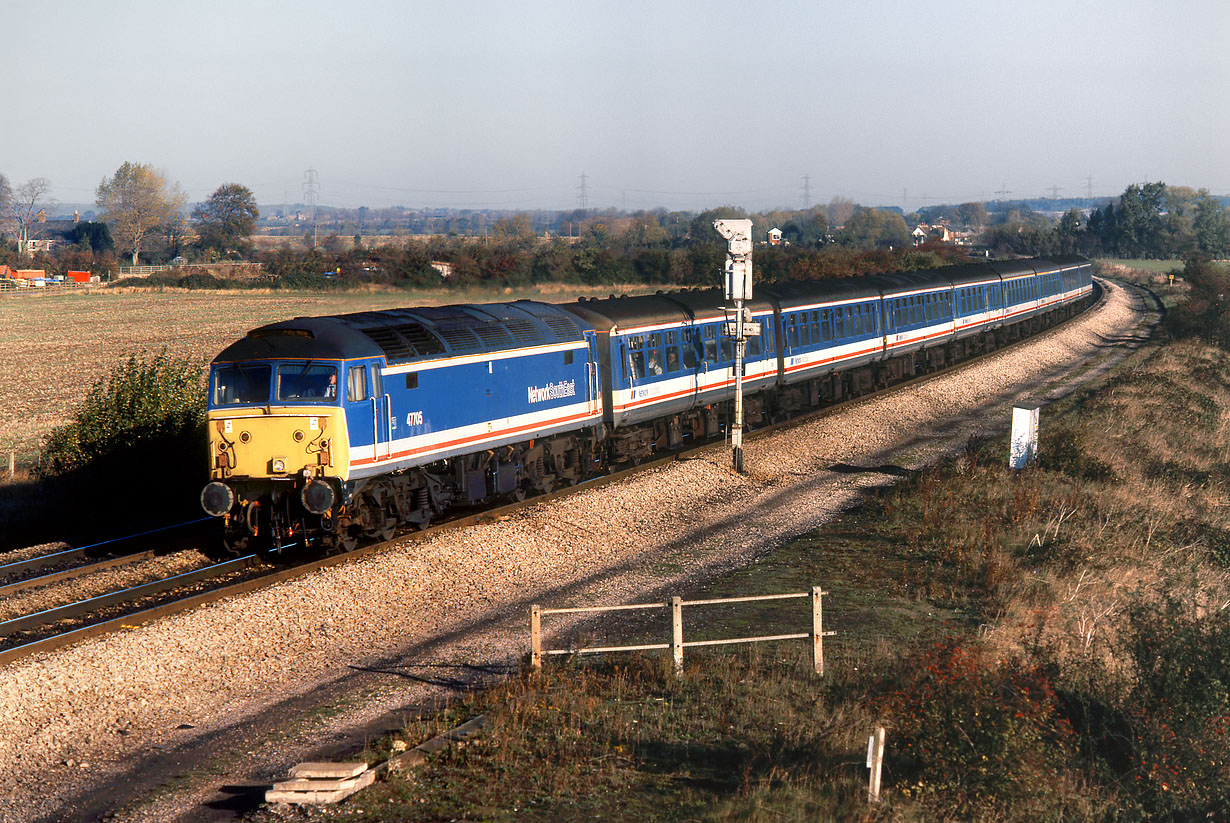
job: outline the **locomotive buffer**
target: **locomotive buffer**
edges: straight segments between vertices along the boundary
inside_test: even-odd
[[[735,472],[743,473],[743,376],[747,336],[759,335],[759,325],[752,322],[750,310],[744,306],[744,301],[752,299],[752,242],[751,237],[752,221],[748,219],[720,219],[714,221],[714,227],[728,242],[728,251],[725,264],[725,294],[728,316],[731,302],[734,308],[734,320],[726,324],[724,333],[735,338],[735,417],[731,430],[732,462]]]

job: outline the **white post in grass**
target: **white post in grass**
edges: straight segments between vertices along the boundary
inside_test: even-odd
[[[734,471],[743,473],[743,369],[747,334],[758,332],[758,328],[753,332],[749,316],[745,318],[744,300],[752,300],[752,242],[751,237],[752,221],[748,219],[720,219],[714,221],[714,227],[728,242],[728,252],[725,265],[725,295],[728,302],[733,301],[735,318],[733,323],[727,322],[724,333],[735,338],[735,418],[731,431],[732,459]]]
[[[670,601],[672,617],[672,649],[674,661],[674,668],[676,676],[681,676],[683,669],[683,638],[682,615],[682,599],[677,596],[673,596]]]
[[[541,607],[537,605],[531,605],[531,657],[532,667],[537,670],[542,668],[541,614]]]
[[[1035,461],[1038,452],[1040,403],[1018,405],[1013,408],[1009,466],[1014,469],[1023,469]]]
[[[867,767],[870,769],[868,803],[877,803],[880,799],[880,792],[881,774],[885,745],[885,739],[886,733],[884,727],[878,726],[873,734],[869,737],[867,761]]]

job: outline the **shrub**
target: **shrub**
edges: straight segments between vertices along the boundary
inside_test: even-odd
[[[153,452],[170,441],[203,441],[205,394],[200,369],[188,361],[170,358],[164,351],[150,358],[130,355],[126,361],[114,367],[108,377],[98,379],[70,422],[55,429],[45,438],[41,471],[45,475],[58,475],[99,464],[124,460],[139,452]]]
[[[1026,807],[1038,816],[1058,815],[1064,798],[1054,791],[1072,751],[1073,733],[1062,713],[1050,679],[1041,667],[1016,660],[996,661],[988,658],[980,649],[949,639],[903,663],[906,674],[882,702],[884,721],[889,730],[896,791],[947,813],[978,818],[1011,810],[1018,819]]]

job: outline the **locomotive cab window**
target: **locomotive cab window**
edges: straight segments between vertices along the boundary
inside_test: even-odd
[[[573,350],[566,350],[564,353],[564,365],[573,365]]]
[[[217,367],[213,375],[212,397],[214,405],[218,406],[268,402],[270,394],[271,366],[267,365],[234,364]]]
[[[368,399],[368,391],[366,371],[366,366],[351,366],[348,371],[348,380],[347,399],[351,402],[359,402]]]
[[[313,364],[309,361],[305,363],[288,363],[279,365],[277,373],[277,389],[276,396],[279,401],[329,401],[337,399],[337,368],[332,365]]]

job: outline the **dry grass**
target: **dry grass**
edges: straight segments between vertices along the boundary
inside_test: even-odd
[[[200,363],[204,367],[217,352],[255,326],[297,316],[353,312],[406,306],[537,298],[559,303],[580,295],[605,295],[614,288],[547,284],[540,287],[482,291],[460,294],[441,291],[416,292],[381,290],[333,293],[290,293],[282,291],[241,291],[199,292],[122,288],[58,295],[0,298],[0,347],[4,360],[4,380],[0,382],[0,456],[6,470],[9,451],[16,451],[19,470],[34,464],[41,439],[54,427],[67,421],[93,384],[131,353],[167,351],[170,355]],[[656,285],[629,290],[629,294],[656,290]]]

